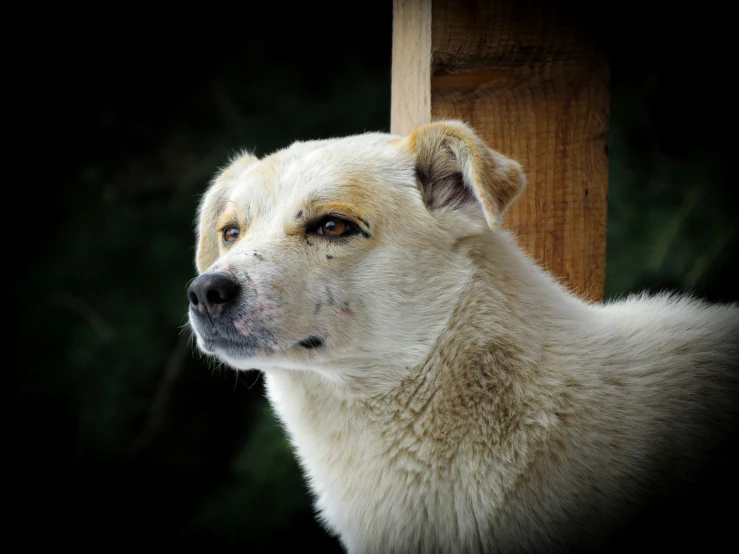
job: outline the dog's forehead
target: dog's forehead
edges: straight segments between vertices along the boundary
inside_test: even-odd
[[[333,194],[340,195],[349,187],[356,194],[359,190],[401,182],[412,169],[410,161],[398,148],[398,136],[374,133],[342,138],[295,143],[249,166],[238,178],[231,199],[241,204],[257,203],[271,205],[298,202],[310,196],[329,197]]]

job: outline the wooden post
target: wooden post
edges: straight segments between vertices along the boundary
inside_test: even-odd
[[[607,144],[609,120],[609,70],[605,48],[591,27],[545,1],[498,0],[488,1],[438,0],[394,0],[391,131],[405,136],[416,126],[435,119],[452,118],[468,121],[493,148],[521,162],[528,176],[528,189],[507,214],[506,227],[516,235],[519,245],[577,294],[598,302],[604,295],[608,175]]]

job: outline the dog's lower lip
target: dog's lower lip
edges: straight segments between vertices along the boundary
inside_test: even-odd
[[[236,340],[221,336],[217,336],[213,337],[204,337],[204,343],[208,351],[214,351],[217,349],[244,351],[255,351],[265,346],[266,345],[248,344],[250,343]]]
[[[315,336],[311,336],[298,342],[298,345],[304,348],[309,349],[313,349],[322,346],[324,342],[322,338]]]

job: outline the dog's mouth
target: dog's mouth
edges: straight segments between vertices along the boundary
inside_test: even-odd
[[[298,346],[307,349],[313,349],[318,348],[324,345],[324,341],[323,338],[316,336],[311,336],[298,342]]]
[[[236,355],[240,357],[250,357],[258,354],[265,355],[277,354],[282,351],[286,351],[295,348],[301,350],[315,350],[325,346],[325,339],[317,335],[311,335],[290,345],[283,345],[281,348],[279,344],[267,339],[267,337],[254,336],[246,337],[225,337],[219,334],[215,334],[210,336],[205,336],[201,335],[205,349],[209,353],[214,353],[218,350],[223,351],[230,355]]]

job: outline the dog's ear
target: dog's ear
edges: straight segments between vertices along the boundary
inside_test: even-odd
[[[219,255],[219,237],[216,227],[219,216],[223,213],[226,206],[228,194],[232,186],[247,167],[259,161],[257,157],[244,153],[233,159],[229,165],[214,178],[209,188],[203,196],[198,211],[197,235],[198,235],[196,258],[197,269],[201,273],[216,261]]]
[[[422,125],[403,140],[403,144],[416,161],[416,170],[423,199],[429,209],[434,210],[443,208],[468,209],[476,203],[480,206],[489,227],[493,228],[499,226],[506,211],[524,190],[526,179],[519,163],[487,147],[472,129],[462,122],[449,120]]]

